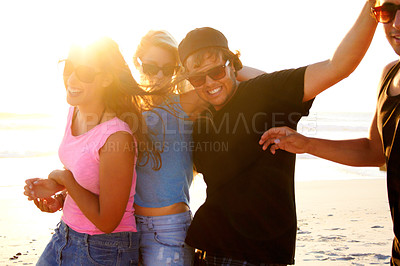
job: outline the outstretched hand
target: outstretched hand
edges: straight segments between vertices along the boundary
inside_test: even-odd
[[[271,145],[270,150],[272,154],[275,154],[278,149],[284,150],[293,153],[306,153],[308,146],[309,142],[309,138],[306,137],[298,133],[294,130],[288,127],[276,127],[268,130],[262,135],[258,144],[262,145],[262,149],[265,150]]]
[[[38,198],[43,198],[48,199],[56,193],[64,189],[64,186],[63,186],[59,184],[55,181],[51,179],[46,179],[34,178],[32,179],[28,179],[25,181],[26,185],[24,188],[24,195],[28,196],[28,200],[34,200]]]

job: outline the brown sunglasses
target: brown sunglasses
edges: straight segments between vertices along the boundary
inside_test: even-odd
[[[229,60],[227,60],[224,65],[217,66],[213,68],[212,68],[201,75],[195,75],[191,77],[188,78],[189,82],[195,87],[198,87],[204,85],[206,81],[206,76],[208,76],[215,81],[223,78],[226,76],[226,72],[225,68],[229,65]]]
[[[400,5],[396,5],[392,3],[386,3],[381,6],[371,8],[371,11],[374,15],[377,21],[382,23],[385,24],[389,23],[393,21],[396,15],[398,10],[400,10]]]

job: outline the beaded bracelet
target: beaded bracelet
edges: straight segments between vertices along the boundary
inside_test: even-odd
[[[65,190],[55,195],[54,198],[61,203],[61,206],[59,210],[62,210],[63,208],[63,207],[67,193]]]

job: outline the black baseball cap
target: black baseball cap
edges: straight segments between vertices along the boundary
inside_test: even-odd
[[[192,54],[204,48],[215,47],[227,48],[229,51],[228,42],[225,36],[219,31],[210,27],[204,27],[202,28],[197,28],[189,32],[186,36],[180,43],[178,47],[178,50],[181,62],[184,63],[187,58]]]

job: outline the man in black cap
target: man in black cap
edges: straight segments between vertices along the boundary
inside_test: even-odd
[[[189,245],[206,252],[207,265],[280,265],[293,264],[297,226],[296,221],[294,186],[294,177],[295,155],[280,150],[273,155],[262,150],[258,142],[264,131],[275,126],[286,126],[295,130],[300,117],[308,114],[314,97],[324,90],[350,75],[360,62],[368,48],[378,23],[370,15],[370,9],[376,1],[369,0],[365,5],[356,23],[342,41],[331,59],[304,67],[265,74],[245,82],[237,82],[236,73],[241,67],[240,58],[229,50],[227,40],[221,32],[211,28],[199,28],[189,32],[179,45],[180,58],[199,97],[209,103],[211,112],[205,113],[195,122],[193,131],[194,147],[194,162],[197,171],[203,174],[207,187],[207,197],[205,202],[198,210],[188,231],[186,241]]]

